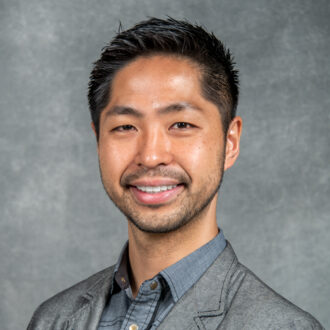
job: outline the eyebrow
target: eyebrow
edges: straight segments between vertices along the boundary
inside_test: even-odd
[[[180,102],[178,103],[174,103],[167,106],[161,108],[157,110],[157,113],[162,115],[163,114],[175,113],[180,112],[186,110],[193,110],[202,111],[200,108],[187,102]],[[145,115],[140,111],[131,107],[127,106],[114,106],[105,112],[105,117],[120,115],[129,115],[137,118],[141,118]]]

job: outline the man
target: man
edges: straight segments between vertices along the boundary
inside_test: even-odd
[[[206,32],[203,28],[172,19],[149,19],[124,32],[120,32],[103,52],[92,71],[89,89],[89,101],[92,119],[92,127],[96,135],[102,181],[107,194],[128,220],[128,242],[124,247],[116,265],[102,271],[51,298],[40,306],[30,322],[29,329],[195,329],[323,329],[318,321],[271,290],[250,271],[238,262],[233,250],[217,226],[216,205],[223,173],[235,163],[239,153],[242,119],[236,115],[238,95],[238,76],[230,53],[214,35]]]

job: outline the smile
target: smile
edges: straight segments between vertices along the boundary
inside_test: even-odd
[[[130,186],[130,190],[137,202],[144,205],[155,205],[166,204],[174,200],[185,189],[183,184],[171,184],[173,185],[168,185],[150,186],[146,185]]]
[[[162,186],[136,186],[137,189],[144,192],[151,193],[157,193],[170,190],[176,187],[178,185],[164,185]]]

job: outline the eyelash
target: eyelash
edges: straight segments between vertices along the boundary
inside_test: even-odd
[[[135,127],[133,126],[128,124],[126,125],[122,125],[114,128],[113,131],[119,131],[119,132],[131,130],[131,129]]]
[[[177,122],[170,127],[172,127],[182,125],[186,126],[184,127],[176,127],[179,129],[183,129],[192,128],[195,126],[191,124],[186,122]]]

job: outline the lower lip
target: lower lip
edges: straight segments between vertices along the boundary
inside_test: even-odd
[[[139,202],[143,204],[148,205],[162,204],[167,203],[171,201],[183,191],[184,187],[183,185],[178,185],[172,189],[164,191],[161,191],[157,193],[152,193],[144,192],[132,186],[130,189],[137,200]]]

